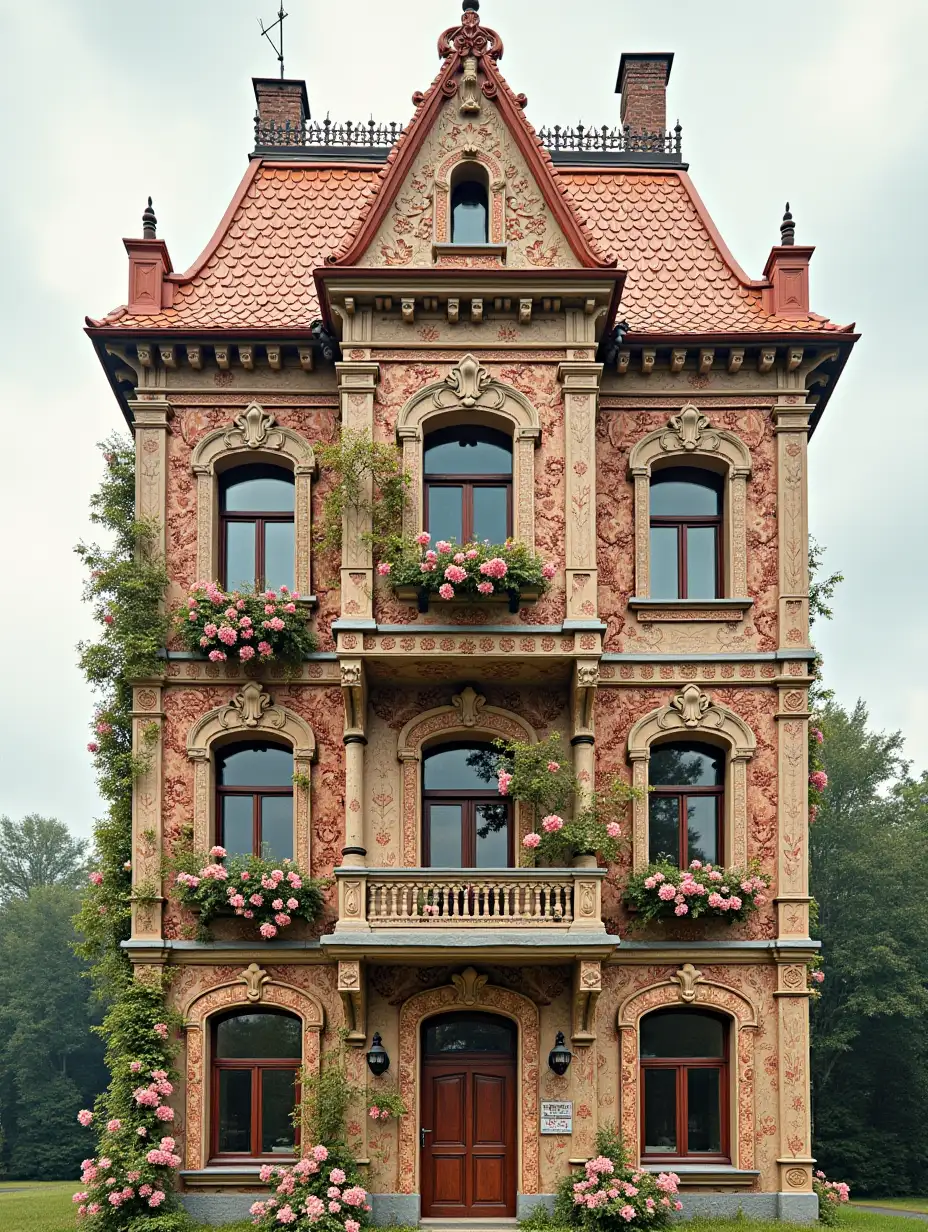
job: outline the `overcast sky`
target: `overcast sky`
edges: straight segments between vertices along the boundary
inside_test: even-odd
[[[615,80],[621,51],[675,51],[668,112],[683,123],[684,152],[696,185],[733,252],[752,277],[759,277],[788,197],[796,218],[798,243],[813,245],[812,308],[863,333],[811,447],[811,523],[832,568],[844,571],[833,624],[815,627],[829,682],[845,705],[864,697],[878,726],[903,729],[915,768],[928,768],[928,615],[925,359],[925,239],[928,12],[927,0],[815,0],[799,7],[772,0],[483,0],[481,17],[504,38],[504,75],[527,99],[533,124],[617,123]],[[275,75],[275,56],[258,32],[257,17],[273,18],[277,0],[0,0],[0,99],[5,120],[0,190],[3,343],[2,606],[7,622],[0,716],[0,813],[55,815],[86,834],[99,807],[87,745],[91,697],[75,665],[74,642],[91,632],[73,543],[90,532],[86,503],[101,471],[95,443],[122,424],[120,414],[82,327],[85,314],[97,316],[125,301],[127,265],[121,237],[140,234],[140,213],[150,193],[176,269],[187,269],[207,242],[243,174],[252,142],[252,75]],[[314,118],[408,120],[412,91],[425,88],[437,70],[436,36],[459,18],[459,0],[290,0],[286,32],[287,76],[306,78]]]

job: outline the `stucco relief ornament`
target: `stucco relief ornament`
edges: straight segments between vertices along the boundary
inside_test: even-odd
[[[478,408],[496,410],[503,406],[505,399],[503,391],[495,386],[489,371],[478,362],[472,354],[467,354],[451,370],[445,379],[444,386],[435,391],[432,397],[433,405],[439,409],[455,409],[461,407],[467,410]]]
[[[224,442],[227,448],[264,448],[281,449],[284,438],[280,429],[276,428],[276,420],[273,414],[264,410],[258,403],[253,402],[239,415],[233,421],[234,426],[229,428],[224,435]]]
[[[452,703],[458,712],[461,724],[465,727],[474,727],[486,701],[485,697],[477,693],[472,687],[468,686],[452,698]]]
[[[692,964],[686,962],[674,975],[674,979],[680,984],[680,999],[687,1003],[692,1003],[696,997],[696,985],[702,981],[702,973],[694,968]]]
[[[460,974],[451,975],[451,982],[457,991],[462,1003],[467,1006],[475,1005],[479,1002],[482,991],[488,981],[488,976],[478,974],[473,967],[468,967]]]
[[[477,94],[478,87],[477,66],[477,60],[473,57],[467,57],[464,62],[460,93],[460,110],[462,114],[478,114],[481,109],[481,104]]]
[[[249,681],[233,698],[229,706],[223,709],[219,717],[221,726],[227,728],[240,726],[252,728],[263,722],[279,727],[284,725],[285,717],[280,709],[272,704],[272,700],[259,682]]]
[[[243,970],[239,977],[239,981],[245,985],[247,1001],[252,1002],[259,1002],[262,998],[263,987],[269,980],[268,973],[257,964],[253,962]]]
[[[709,420],[694,405],[686,405],[679,414],[670,417],[668,430],[660,436],[660,448],[665,452],[693,451],[698,449],[710,452],[718,451],[720,439],[717,433],[709,430]]]

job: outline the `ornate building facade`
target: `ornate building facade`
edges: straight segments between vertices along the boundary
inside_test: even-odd
[[[356,1107],[347,1128],[380,1220],[520,1216],[551,1194],[570,1167],[590,1158],[597,1127],[614,1121],[643,1166],[677,1171],[685,1204],[803,1220],[815,1217],[809,1098],[808,691],[811,680],[806,447],[856,336],[809,310],[809,247],[797,246],[789,214],[760,280],[747,277],[724,244],[691,183],[664,106],[672,55],[623,55],[619,128],[535,132],[497,66],[504,48],[471,4],[439,41],[440,70],[406,127],[312,124],[302,81],[257,79],[256,151],[213,238],[190,270],[177,274],[149,213],[141,240],[129,240],[129,302],[87,328],[136,439],[138,513],[158,522],[175,607],[197,579],[290,584],[319,640],[298,673],[213,661],[170,645],[161,675],[135,684],[137,740],[160,734],[134,797],[134,877],[150,883],[192,824],[196,848],[236,844],[242,808],[249,836],[333,883],[323,921],[262,942],[241,918],[221,919],[205,943],[165,882],[161,899],[135,903],[130,953],[139,968],[176,966],[170,997],[187,1022],[177,1125],[186,1202],[204,1218],[240,1215],[258,1189],[259,1164],[298,1152],[279,1120],[296,1065],[314,1067],[346,1030],[349,1074],[373,1094],[393,1080],[409,1114],[380,1124]],[[313,533],[331,479],[313,453],[347,429],[395,447],[411,480],[404,530],[521,541],[558,566],[550,589],[536,601],[417,601],[377,572],[362,518],[347,519],[339,572],[316,551]],[[557,732],[584,784],[618,775],[643,790],[630,809],[626,854],[610,867],[520,868],[520,843],[533,818],[516,803],[488,836],[468,756],[498,738],[533,741]],[[696,857],[742,868],[755,861],[772,882],[764,904],[744,922],[679,917],[642,926],[622,907],[621,887],[668,842],[681,866]],[[263,1021],[277,1053],[244,1063],[238,1037]],[[391,1061],[386,1079],[372,1077],[365,1059],[376,1031]],[[562,1074],[547,1059],[560,1031],[573,1056]]]

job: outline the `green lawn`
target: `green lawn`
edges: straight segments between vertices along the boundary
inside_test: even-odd
[[[4,1232],[76,1232],[75,1209],[70,1199],[75,1189],[74,1182],[45,1183],[22,1181],[0,1182],[0,1229]],[[842,1211],[841,1226],[849,1232],[916,1232],[919,1222],[900,1216],[884,1216],[851,1207]],[[722,1221],[694,1220],[686,1224],[687,1232],[784,1232],[785,1225],[772,1222],[741,1220]],[[928,1210],[928,1200],[914,1198],[874,1199],[874,1203],[906,1210]],[[229,1225],[229,1232],[250,1232],[250,1224]]]

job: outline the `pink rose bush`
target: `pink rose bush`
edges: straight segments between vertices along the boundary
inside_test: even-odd
[[[390,559],[379,562],[377,574],[390,577],[390,584],[395,588],[416,588],[420,609],[426,610],[430,596],[436,595],[444,601],[500,595],[508,599],[511,611],[517,611],[524,593],[537,596],[545,592],[557,571],[557,565],[542,560],[523,544],[508,539],[503,545],[475,542],[459,546],[440,539],[432,548],[430,534],[424,532],[414,537],[394,537],[387,546]]]
[[[842,1205],[849,1202],[850,1194],[850,1188],[847,1183],[828,1180],[825,1173],[818,1169],[813,1176],[813,1189],[819,1199],[819,1221],[826,1226],[835,1226],[839,1221],[839,1212]]]
[[[79,1223],[100,1232],[122,1232],[135,1219],[175,1208],[175,1173],[182,1159],[168,1123],[175,1117],[170,1102],[174,1089],[172,1029],[178,1024],[166,1015],[162,990],[133,981],[109,1012],[104,1024],[108,1039],[107,1062],[113,1077],[107,1092],[98,1098],[95,1111],[81,1110],[76,1117],[83,1126],[98,1128],[97,1152],[82,1161],[80,1188],[73,1196]]]
[[[271,1187],[272,1193],[268,1199],[256,1201],[250,1208],[252,1223],[268,1232],[280,1232],[281,1225],[293,1228],[295,1232],[307,1232],[311,1228],[324,1232],[359,1232],[368,1225],[371,1209],[368,1194],[362,1185],[353,1160],[346,1152],[342,1158],[340,1148],[319,1145],[313,1147],[294,1164],[286,1166],[264,1165],[260,1171],[260,1179]]]
[[[225,592],[213,582],[196,582],[183,605],[174,614],[175,629],[189,650],[201,653],[214,662],[261,662],[281,660],[298,665],[305,655],[315,650],[317,643],[295,601],[300,597],[285,586],[259,593],[248,591]]]
[[[707,915],[724,918],[732,922],[745,919],[767,901],[766,891],[770,883],[770,877],[761,871],[756,861],[747,869],[724,868],[694,860],[687,869],[681,870],[669,860],[662,860],[648,865],[646,869],[631,876],[623,892],[623,903],[637,915],[641,925],[656,919],[689,917],[694,919]]]
[[[289,928],[295,919],[316,920],[322,912],[327,881],[306,877],[291,860],[273,861],[252,856],[228,856],[222,847],[214,847],[206,858],[187,851],[178,858],[173,890],[175,896],[182,904],[198,912],[201,934],[207,936],[210,922],[220,914],[234,914],[252,922],[257,933],[264,941],[271,941]]]
[[[662,1172],[656,1175],[632,1167],[614,1127],[606,1127],[598,1132],[596,1139],[597,1156],[584,1165],[582,1176],[574,1172],[559,1183],[552,1221],[558,1227],[575,1227],[597,1232],[613,1232],[627,1225],[657,1229],[667,1227],[682,1207],[678,1197],[679,1176],[671,1172]]]

